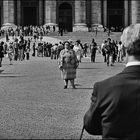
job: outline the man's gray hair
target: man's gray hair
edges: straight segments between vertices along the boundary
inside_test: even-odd
[[[121,37],[121,41],[124,46],[126,49],[128,54],[131,55],[140,55],[140,24],[136,23],[138,24],[133,24],[125,28]]]

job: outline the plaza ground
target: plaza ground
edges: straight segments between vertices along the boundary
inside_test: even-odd
[[[52,60],[49,58],[43,57],[32,57],[28,62],[27,60],[14,62],[13,66],[9,64],[8,58],[4,58],[2,67],[0,69],[0,134],[0,139],[7,139],[79,139],[83,123],[83,117],[88,108],[89,108],[91,95],[93,88],[94,83],[114,75],[122,71],[124,67],[124,63],[117,63],[112,67],[107,67],[103,60],[101,54],[97,54],[96,63],[91,63],[89,57],[83,58],[77,70],[77,78],[75,81],[76,89],[72,89],[70,83],[68,89],[63,89],[63,81],[60,72],[58,68],[58,64],[57,60]],[[84,132],[83,138],[86,139],[100,138],[100,136],[92,136]]]

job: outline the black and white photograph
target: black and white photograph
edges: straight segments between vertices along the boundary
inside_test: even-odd
[[[140,140],[140,0],[0,0],[0,139],[69,139],[84,140],[88,139],[95,140]]]

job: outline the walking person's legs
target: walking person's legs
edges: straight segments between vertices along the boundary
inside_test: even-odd
[[[106,58],[107,66],[109,66],[109,59],[110,55],[108,53]]]
[[[66,89],[68,85],[68,79],[64,79],[64,89]]]
[[[74,79],[71,79],[70,82],[71,82],[71,86],[75,89]]]
[[[2,58],[0,58],[0,68],[2,65]]]

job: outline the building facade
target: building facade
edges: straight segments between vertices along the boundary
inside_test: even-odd
[[[102,24],[103,26],[110,27],[123,27],[127,26],[132,23],[135,23],[140,21],[140,1],[136,0],[0,0],[0,24],[1,26],[6,23],[12,23],[12,24],[25,26],[26,25],[56,25],[59,29],[62,25],[67,31],[86,30],[93,27],[94,24]]]

